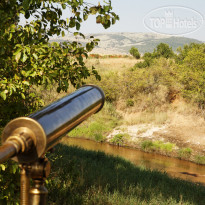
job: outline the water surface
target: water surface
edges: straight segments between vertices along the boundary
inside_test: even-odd
[[[129,160],[136,165],[144,166],[144,167],[152,169],[156,169],[162,172],[166,172],[167,173],[173,177],[175,177],[195,182],[199,182],[205,185],[205,166],[203,165],[198,165],[194,163],[174,158],[163,156],[158,154],[150,153],[146,153],[142,151],[123,147],[115,146],[105,143],[98,143],[90,140],[74,138],[69,138],[65,141],[68,142],[68,145],[72,145],[80,147],[87,150],[100,151],[102,151],[106,153],[106,154],[110,154],[114,156],[119,156]]]

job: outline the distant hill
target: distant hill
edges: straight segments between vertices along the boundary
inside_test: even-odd
[[[99,33],[95,34],[91,34],[85,35],[88,37],[92,35],[96,38],[100,39],[99,45],[91,52],[93,53],[104,54],[128,54],[131,47],[133,46],[137,47],[140,52],[140,53],[151,52],[155,49],[158,44],[162,42],[170,45],[175,52],[179,46],[183,47],[186,44],[190,44],[191,42],[198,43],[203,43],[203,42],[193,39],[182,37],[175,36],[165,35],[150,33]],[[70,35],[63,37],[52,38],[51,41],[58,41],[56,42],[68,41],[77,40],[82,43],[86,43],[86,40],[83,39],[78,37],[78,39]]]

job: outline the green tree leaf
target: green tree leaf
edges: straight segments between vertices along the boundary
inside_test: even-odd
[[[21,57],[21,52],[20,51],[15,55],[15,59],[17,63],[20,59]]]
[[[84,13],[83,16],[84,21],[86,21],[88,18],[88,14],[86,13]]]
[[[25,93],[21,93],[22,100],[23,99],[25,99],[26,98],[24,94]]]
[[[24,53],[23,55],[22,62],[25,62],[27,60],[28,56]]]
[[[6,93],[5,92],[1,92],[1,94],[0,94],[4,101],[5,99],[6,101]]]

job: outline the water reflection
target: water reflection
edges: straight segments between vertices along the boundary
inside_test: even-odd
[[[131,161],[132,162],[137,165],[143,166],[147,168],[161,170],[159,171],[165,172],[174,177],[176,177],[195,182],[199,182],[204,184],[205,186],[205,166],[201,165],[198,165],[190,162],[177,159],[163,156],[156,154],[152,154],[143,152],[138,150],[130,149],[122,147],[114,146],[107,144],[94,142],[89,140],[72,138],[69,138],[65,141],[67,141],[69,145],[74,145],[88,150],[101,151],[105,152],[106,154],[110,154],[116,156],[120,156]]]

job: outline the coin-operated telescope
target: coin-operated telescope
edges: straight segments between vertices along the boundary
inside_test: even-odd
[[[44,185],[44,181],[50,172],[50,164],[44,156],[46,153],[58,143],[62,136],[70,131],[91,115],[99,111],[103,107],[105,98],[103,91],[99,87],[92,85],[86,85],[74,92],[51,104],[37,112],[30,115],[31,116],[17,118],[9,122],[3,130],[2,139],[2,145],[0,148],[0,163],[4,162],[10,158],[11,158],[19,163],[21,168],[21,197],[21,205],[42,205],[46,204],[46,197],[48,192]],[[33,180],[34,187],[30,189],[30,178],[34,179]]]

